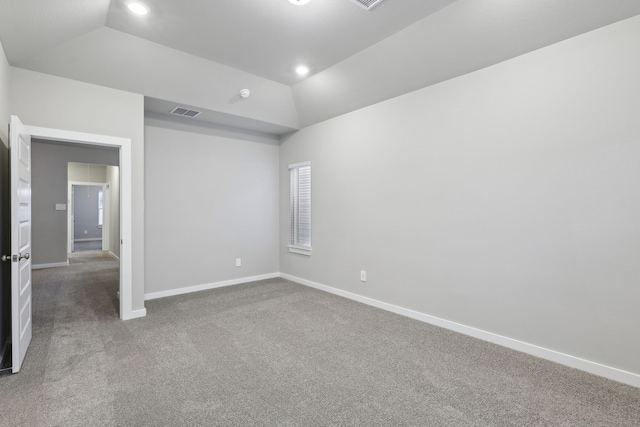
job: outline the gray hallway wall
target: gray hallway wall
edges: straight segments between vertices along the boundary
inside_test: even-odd
[[[32,216],[32,253],[34,265],[66,263],[67,259],[67,211],[55,211],[55,204],[67,204],[68,180],[68,162],[89,163],[111,165],[118,165],[119,159],[119,154],[118,150],[77,145],[63,144],[41,141],[34,141],[32,145],[32,199],[33,203]]]

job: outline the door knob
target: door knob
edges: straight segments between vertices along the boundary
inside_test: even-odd
[[[18,255],[12,255],[14,256],[8,255],[2,255],[0,258],[1,261],[10,261],[17,262],[23,259],[30,259],[30,254],[28,253],[24,254],[19,253]]]

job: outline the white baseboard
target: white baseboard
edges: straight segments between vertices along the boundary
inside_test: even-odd
[[[122,320],[131,320],[133,319],[145,317],[147,313],[145,308],[143,308],[143,309],[131,311],[132,312],[126,313],[123,317],[122,315]]]
[[[636,387],[640,387],[640,375],[566,354],[542,347],[475,328],[426,314],[387,303],[297,277],[282,273],[279,277],[307,286],[321,290],[414,319],[480,339],[538,357],[600,376]]]
[[[42,264],[33,264],[32,267],[33,270],[37,269],[54,268],[61,267],[65,267],[69,266],[69,261],[65,261],[67,262],[56,263]]]
[[[114,259],[119,261],[120,258],[111,251],[108,251],[108,253],[113,259],[114,257]]]
[[[86,238],[82,239],[74,239],[74,242],[78,242],[95,241],[100,241],[103,239],[101,238]]]
[[[234,285],[256,281],[276,278],[280,277],[280,273],[271,273],[267,274],[241,278],[222,281],[213,283],[198,285],[151,293],[145,295],[145,300],[149,300],[195,292],[212,289]]]

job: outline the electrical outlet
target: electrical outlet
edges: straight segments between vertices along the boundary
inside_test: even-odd
[[[88,234],[88,230],[84,230],[84,234]]]
[[[360,279],[362,282],[366,282],[366,271],[362,270],[360,274]]]
[[[236,267],[240,267],[241,265],[241,258],[236,258],[235,265]]]

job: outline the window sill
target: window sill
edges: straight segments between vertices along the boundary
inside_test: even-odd
[[[288,245],[288,252],[302,255],[311,256],[312,250],[310,247],[304,247]]]

